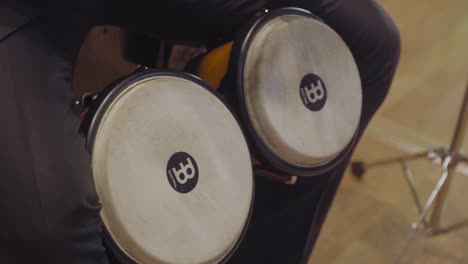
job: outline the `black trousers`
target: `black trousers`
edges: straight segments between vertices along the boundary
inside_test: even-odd
[[[109,259],[102,241],[99,199],[95,191],[88,154],[85,149],[83,135],[79,133],[80,120],[73,107],[70,85],[75,58],[83,38],[90,26],[96,23],[111,23],[176,40],[202,40],[233,32],[262,6],[276,7],[295,6],[306,8],[321,18],[341,36],[350,48],[357,62],[363,85],[364,104],[360,129],[361,134],[384,99],[391,84],[399,58],[400,48],[399,34],[391,19],[374,0],[283,0],[261,1],[254,0],[198,1],[188,0],[165,4],[139,0],[112,5],[113,11],[108,13],[109,7],[77,11],[50,12],[45,16],[38,10],[22,7],[0,7],[0,36],[16,31],[0,43],[0,178],[0,263],[108,263]],[[350,157],[327,175],[301,180],[293,187],[257,178],[254,215],[244,240],[231,263],[300,263],[306,261],[316,240]],[[39,16],[20,28],[21,23]]]

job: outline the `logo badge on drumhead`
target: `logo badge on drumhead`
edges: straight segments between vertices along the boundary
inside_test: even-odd
[[[312,111],[320,111],[325,105],[327,98],[327,91],[326,87],[324,83],[320,77],[314,74],[308,74],[303,77],[300,86],[300,95],[303,103],[306,107]]]
[[[194,158],[190,155],[184,152],[177,152],[171,156],[167,164],[166,171],[168,180],[171,186],[178,192],[183,193],[187,193],[193,190],[197,184],[199,175],[198,168],[197,164]]]

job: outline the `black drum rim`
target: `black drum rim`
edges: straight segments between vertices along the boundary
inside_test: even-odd
[[[148,69],[120,78],[113,82],[104,89],[91,104],[82,122],[82,128],[86,138],[86,148],[89,154],[92,155],[95,137],[105,113],[113,103],[114,99],[131,87],[131,85],[146,78],[157,77],[175,77],[187,80],[192,81],[205,90],[209,91],[213,95],[227,108],[229,112],[236,122],[243,136],[246,143],[247,149],[250,149],[247,143],[247,136],[243,128],[239,119],[233,110],[219,94],[212,88],[198,77],[192,74],[182,71],[170,69]],[[248,213],[242,230],[237,240],[227,254],[217,263],[222,264],[227,263],[237,250],[245,237],[253,212],[255,192],[255,173],[251,165],[252,185],[252,196]],[[105,223],[101,221],[102,225],[104,240],[109,250],[117,260],[123,264],[143,264],[137,262],[122,250],[114,240]]]
[[[246,131],[248,135],[248,139],[253,142],[258,151],[263,157],[258,157],[264,159],[273,166],[289,174],[307,177],[321,175],[330,171],[337,167],[340,162],[344,160],[356,142],[359,128],[355,132],[349,143],[346,146],[338,155],[313,167],[298,166],[286,161],[275,154],[259,136],[255,130],[251,121],[249,114],[246,109],[246,101],[244,95],[244,87],[243,83],[244,75],[244,67],[248,50],[257,32],[267,23],[281,15],[302,15],[316,20],[323,23],[322,20],[307,10],[295,7],[286,7],[264,13],[262,17],[257,17],[248,23],[244,30],[240,32],[237,36],[233,46],[229,62],[229,71],[235,71],[229,74],[229,79],[234,80],[235,86],[234,88],[239,105],[238,109]]]

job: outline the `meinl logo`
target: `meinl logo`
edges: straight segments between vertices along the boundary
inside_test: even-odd
[[[311,73],[304,76],[300,84],[300,93],[301,99],[304,105],[310,110],[316,112],[321,110],[325,105],[327,98],[327,91],[326,87],[324,83],[320,77],[316,75]]]
[[[192,156],[187,153],[183,152],[177,152],[170,157],[168,161],[166,169],[167,173],[167,177],[170,184],[175,191],[182,193],[188,193],[194,189],[197,184],[199,175],[198,167],[196,161]]]

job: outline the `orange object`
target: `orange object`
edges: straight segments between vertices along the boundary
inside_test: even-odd
[[[227,72],[233,42],[232,41],[222,45],[211,51],[202,59],[198,67],[196,74],[205,82],[211,87],[217,90],[220,85],[222,80]]]

